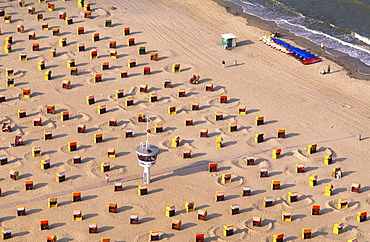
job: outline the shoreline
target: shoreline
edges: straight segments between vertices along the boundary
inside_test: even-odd
[[[307,50],[316,54],[320,57],[324,58],[336,63],[344,69],[349,77],[356,79],[363,80],[370,80],[370,72],[368,75],[360,73],[358,69],[359,66],[363,66],[370,69],[370,68],[359,60],[341,52],[333,50],[330,51],[333,53],[328,53],[324,51],[321,51],[319,46],[311,41],[304,38],[291,33],[287,30],[279,27],[272,21],[264,20],[256,16],[243,12],[242,7],[229,1],[221,0],[212,0],[221,6],[225,8],[227,12],[235,16],[239,16],[244,18],[247,20],[247,24],[258,28],[265,31],[272,32],[279,32],[283,33],[283,39],[292,41],[296,44],[303,47]]]

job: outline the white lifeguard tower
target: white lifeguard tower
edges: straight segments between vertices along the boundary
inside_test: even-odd
[[[227,49],[228,48],[236,47],[236,40],[237,36],[233,35],[235,34],[229,33],[228,34],[224,34],[220,35],[222,36],[222,45],[226,48],[227,45]]]
[[[149,122],[148,111],[146,115],[147,129],[147,140],[143,142],[140,142],[140,146],[138,146],[135,150],[138,156],[138,161],[140,166],[144,168],[143,177],[143,181],[146,185],[150,183],[150,167],[154,166],[156,163],[157,155],[160,151],[158,147],[149,144],[148,138],[151,131],[148,128],[148,124]]]

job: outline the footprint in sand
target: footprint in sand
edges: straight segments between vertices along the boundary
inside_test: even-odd
[[[357,216],[355,213],[354,215],[351,215],[344,217],[345,222],[346,221],[348,221],[348,223],[352,222],[353,223],[357,223]]]
[[[197,85],[197,86],[187,89],[189,93],[192,92],[203,92],[205,90],[205,86]]]
[[[369,205],[370,203],[370,196],[368,196],[365,200]]]
[[[125,96],[135,96],[137,92],[137,88],[138,89],[136,86],[132,86],[134,87],[131,87]]]
[[[218,129],[218,131],[219,131],[225,136],[233,137],[246,136],[246,134],[250,133],[248,129],[245,127],[240,127],[237,123],[237,131],[230,132],[228,127],[228,123],[223,126],[223,127]],[[228,122],[235,122],[235,120],[231,120]]]
[[[215,238],[217,242],[227,242],[231,241],[238,242],[247,241],[248,234],[247,236],[247,234],[245,228],[244,229],[234,226],[234,234],[231,236],[226,237],[226,236],[223,235],[223,228],[218,226],[216,227],[212,227],[212,228],[208,230],[208,233],[209,237]]]
[[[92,120],[92,118],[89,114],[85,113],[78,112],[76,116],[77,116],[81,117],[79,119],[85,122],[88,122]]]
[[[336,210],[336,211],[345,212],[352,212],[352,210],[357,209],[360,207],[361,203],[358,201],[354,201],[353,199],[347,198],[348,200],[348,208],[346,208],[340,209],[338,205],[338,199],[328,201],[325,205],[330,207]]]
[[[27,161],[37,161],[49,158],[45,156],[33,157],[31,152],[28,152],[23,155],[23,159]],[[43,151],[41,146],[41,152]]]
[[[243,158],[237,158],[230,161],[230,164],[239,168],[244,169],[256,170],[258,168],[253,168],[257,165],[260,165],[262,162],[262,165],[266,165],[261,167],[270,167],[270,164],[268,160],[263,158],[258,158],[254,157],[254,165],[247,165],[247,158],[245,157],[241,157]]]
[[[122,177],[126,172],[127,174],[127,169],[123,166],[119,166],[121,165],[117,164],[117,161],[113,161],[115,162],[110,162],[110,167],[109,176],[112,177]],[[89,171],[88,174],[91,177],[101,177],[100,164],[97,166]]]
[[[257,232],[266,232],[272,230],[274,228],[274,224],[273,220],[263,219],[262,220],[261,226],[253,226],[253,219],[249,219],[244,222],[245,227],[247,227],[250,231]]]
[[[307,162],[311,159],[309,157],[302,153],[304,152],[301,150],[295,149],[297,150],[293,150],[293,156],[297,158],[300,162]]]
[[[162,145],[162,148],[167,148],[174,152],[174,151],[176,148],[171,146],[172,142],[171,140],[167,139],[165,140],[163,140],[160,144],[161,147]]]
[[[278,199],[272,198],[274,199],[274,203],[273,206],[269,207],[265,207],[264,204],[263,198],[261,198],[261,201],[253,203],[252,202],[252,207],[257,210],[262,212],[269,213],[275,213],[282,210],[283,209],[282,202],[281,198],[276,198]]]
[[[226,184],[222,183],[222,175],[220,175],[217,179],[217,184],[218,184],[223,187],[227,188],[231,188],[241,186],[244,184],[244,178],[238,175],[231,175],[231,182]]]
[[[300,198],[298,195],[298,201],[294,202],[290,202],[281,198],[282,202],[283,200],[282,204],[289,209],[300,209],[311,205],[314,204],[314,200],[309,197],[301,196]]]
[[[228,101],[228,103],[224,103],[220,104],[220,107],[222,107],[226,109],[234,109],[238,110],[237,109],[240,104],[240,102],[238,101],[231,101],[233,102]]]
[[[316,153],[310,154],[307,153],[307,148],[306,148],[302,150],[298,149],[293,151],[293,156],[297,158],[301,161],[308,162],[308,161],[315,162],[322,162],[324,158],[325,155],[331,153],[333,154],[331,149],[330,149],[326,147],[319,147],[321,148],[317,149]]]
[[[333,225],[338,222],[342,222],[340,221],[335,221],[330,225],[322,227],[318,227],[320,228],[316,229],[316,233],[321,234],[325,234],[325,241],[343,241],[343,237],[339,236],[338,238],[338,235],[333,233]],[[359,230],[354,226],[345,222],[344,223],[344,227],[342,231],[348,238],[358,238],[364,234],[363,232]]]
[[[46,125],[43,125],[46,127],[50,129],[54,129],[57,128],[57,127],[54,121],[52,121],[52,120],[41,117],[43,121],[44,119],[44,123],[46,123]]]
[[[72,156],[73,155],[78,154],[82,154],[86,152],[87,152],[88,149],[92,147],[92,145],[84,145],[77,143],[77,150],[75,151],[69,151],[67,146],[69,145],[67,144],[59,148],[59,150],[66,154],[68,154]]]
[[[311,171],[310,167],[309,165],[308,167],[306,163],[306,170],[304,173],[297,173],[296,166],[296,164],[288,164],[290,165],[285,165],[282,170],[285,174],[295,177],[294,182],[295,180],[296,184],[307,184],[310,175],[311,175],[309,171]],[[300,179],[301,180],[296,180],[296,178],[304,178],[304,180]],[[312,170],[317,169],[314,167],[312,167]],[[297,163],[302,163],[299,161],[297,161]]]
[[[261,168],[265,167],[269,169],[271,169],[271,162],[268,160],[264,160],[259,163],[259,168]]]
[[[8,163],[6,164],[11,164],[12,167],[18,167],[23,166],[24,162],[23,164],[23,159],[18,157],[13,156],[9,153],[3,150],[1,154],[1,156],[7,156],[7,161]]]
[[[193,67],[193,65],[185,63],[181,63],[180,68],[180,72],[182,71],[191,71]],[[168,65],[163,68],[166,72],[172,73],[172,65]],[[179,55],[177,54],[176,53],[172,51],[168,51],[170,56],[173,57]],[[191,77],[191,73],[189,72],[190,73],[189,76],[189,80]],[[165,52],[164,55],[166,54]]]
[[[98,130],[103,131],[108,131],[108,132],[112,131],[116,132],[121,131],[127,127],[128,122],[122,122],[124,123],[118,126],[120,127],[116,126],[109,126],[109,122],[107,120],[106,122],[98,124]],[[117,120],[117,123],[121,121]]]
[[[110,16],[111,15],[109,11],[99,8],[97,8],[93,13],[93,15],[95,15],[99,18],[105,18]],[[79,13],[81,14],[81,13],[83,14],[84,12]]]
[[[193,140],[184,140],[180,138],[179,146],[177,147],[172,147],[172,138],[176,137],[174,135],[171,139],[167,139],[162,141],[161,145],[165,148],[168,148],[170,150],[174,150],[179,151],[183,149],[191,149],[196,148],[193,144]]]
[[[175,236],[174,235],[173,233],[170,234],[166,233],[162,232],[164,231],[159,231],[159,240],[164,241],[169,241],[171,237]],[[136,242],[146,242],[148,241],[149,233],[150,232],[146,233],[136,236],[134,240]]]

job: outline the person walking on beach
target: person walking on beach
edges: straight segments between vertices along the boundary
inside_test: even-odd
[[[234,60],[234,66],[237,66],[237,62],[238,61]]]
[[[322,42],[320,48],[321,46],[321,51],[323,51],[324,47],[324,42]]]
[[[222,66],[225,67],[225,61],[223,59],[222,64]]]
[[[331,68],[329,64],[327,68],[327,73],[330,73]]]
[[[107,173],[105,176],[105,183],[109,183],[109,175]]]

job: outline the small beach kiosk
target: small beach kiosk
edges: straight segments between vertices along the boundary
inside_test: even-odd
[[[227,48],[236,47],[236,40],[237,36],[233,35],[235,34],[229,33],[228,34],[224,34],[220,35],[222,36],[222,45],[226,48],[225,46],[227,46]]]

